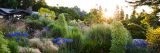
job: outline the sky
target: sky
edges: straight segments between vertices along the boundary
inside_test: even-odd
[[[133,9],[133,7],[129,6],[130,5],[126,2],[124,1],[126,0],[46,0],[46,3],[50,6],[57,6],[58,3],[59,6],[72,7],[77,6],[81,9],[87,12],[88,12],[91,10],[89,9],[96,8],[99,6],[101,6],[104,11],[103,11],[105,16],[108,17],[113,16],[114,12],[115,12],[116,8],[117,5],[121,7],[119,8],[122,8],[124,10],[125,14],[131,14]],[[136,10],[139,12],[143,11],[141,10],[144,9],[148,11],[146,12],[150,12],[151,11],[150,8],[146,7],[148,6],[142,6],[144,7],[140,7]]]

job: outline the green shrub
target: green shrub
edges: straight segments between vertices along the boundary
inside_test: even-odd
[[[9,48],[7,48],[7,44],[8,44],[7,40],[5,40],[2,34],[2,32],[0,32],[0,53],[10,53]]]
[[[68,27],[67,23],[63,14],[60,14],[57,20],[55,21],[53,22],[55,23],[51,23],[48,25],[51,29],[54,35],[52,36],[55,37],[63,37],[68,34],[67,27],[68,29]]]
[[[88,31],[87,35],[83,41],[84,43],[83,42],[84,49],[83,47],[82,53],[109,53],[109,49],[111,45],[111,32],[110,25],[100,24],[96,25],[94,25],[94,26],[90,28],[89,33]]]
[[[18,47],[18,43],[15,41],[10,40],[8,44],[8,48],[10,49],[11,53],[18,53],[19,51]]]
[[[52,21],[53,20],[49,20],[42,17],[36,18],[35,18],[32,16],[26,16],[27,20],[26,18],[26,23],[29,25],[27,26],[33,29],[40,29],[41,31],[42,27],[43,27],[47,25],[48,23]]]
[[[63,13],[59,15],[58,18],[55,23],[57,23],[59,25],[66,27],[67,25],[67,24],[64,14]]]
[[[132,38],[137,39],[145,39],[146,37],[146,27],[145,29],[144,25],[140,25],[133,23],[129,23],[129,25],[128,23],[126,27],[131,34],[132,36]]]
[[[30,16],[26,16],[27,19],[25,21],[27,24],[28,29],[27,27],[27,29],[30,34],[31,34],[35,33],[32,31],[37,30],[43,30],[43,28],[47,26],[48,24],[53,23],[54,23],[54,20],[46,19],[43,17],[41,17],[37,15],[34,15]],[[47,37],[52,35],[46,33],[51,33],[49,32],[45,32],[43,31],[42,35],[44,35],[41,37],[46,37],[47,34],[48,36]],[[40,35],[35,35],[38,36]],[[31,37],[32,37],[32,36],[31,35]]]
[[[117,21],[113,21],[112,25],[111,36],[112,37],[111,44],[110,53],[125,53],[127,43],[128,43],[131,38],[129,34],[129,33],[126,28],[125,29],[122,23]]]
[[[153,29],[154,28],[149,28],[147,34],[147,41],[149,45],[148,46],[149,49],[151,53],[159,53],[160,51],[160,46],[159,48],[160,44],[160,26],[159,28]]]

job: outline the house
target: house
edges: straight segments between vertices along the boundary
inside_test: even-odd
[[[0,8],[0,18],[3,18],[9,20],[16,19],[20,19],[24,18],[24,17],[32,14],[32,10],[28,10],[16,9],[2,8]]]

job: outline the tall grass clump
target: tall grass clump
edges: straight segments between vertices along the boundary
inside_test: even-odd
[[[81,31],[76,27],[73,27],[69,28],[69,35],[65,36],[65,38],[68,38],[73,40],[73,42],[66,44],[66,45],[65,48],[66,46],[65,50],[69,51],[69,53],[80,53],[80,52],[82,48],[82,35],[83,35]]]
[[[110,24],[112,25],[111,36],[112,37],[111,44],[110,53],[125,53],[126,47],[126,46],[131,38],[131,35],[130,37],[129,33],[126,28],[125,29],[122,23],[117,21],[112,21],[114,22]]]
[[[9,23],[11,22],[4,19],[0,19],[0,31],[4,33],[4,34],[12,32],[16,30],[16,28],[13,24]]]
[[[87,34],[88,35],[84,37],[83,44],[83,48],[82,53],[109,53],[109,49],[111,45],[111,32],[110,25],[106,24],[96,24],[98,25],[93,25],[89,30]]]

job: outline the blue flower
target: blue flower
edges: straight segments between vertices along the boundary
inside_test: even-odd
[[[22,36],[24,37],[28,37],[30,35],[27,33],[23,33]]]
[[[55,43],[60,46],[61,45],[64,43],[62,41],[59,41]]]
[[[73,42],[73,40],[71,39],[63,39],[63,42],[67,43],[68,42]]]
[[[132,44],[134,45],[132,46],[143,48],[147,46],[147,44],[145,40],[143,39],[133,39]]]
[[[19,35],[17,36],[21,35],[21,32],[15,32],[12,34]]]
[[[20,40],[20,38],[16,38],[16,41],[19,42]]]
[[[50,28],[46,26],[47,27],[43,27],[43,29],[47,30],[45,31],[50,31]]]
[[[14,33],[6,34],[6,37],[26,37],[30,35],[27,33],[15,32]]]
[[[53,39],[52,42],[58,44],[56,45],[61,45],[61,44],[73,42],[73,40],[72,39],[62,38],[55,38],[57,39]]]
[[[9,33],[11,34],[6,34],[7,37],[13,37],[18,36],[14,33]]]
[[[52,42],[55,43],[61,40],[63,38],[55,38],[57,39],[53,39]]]

